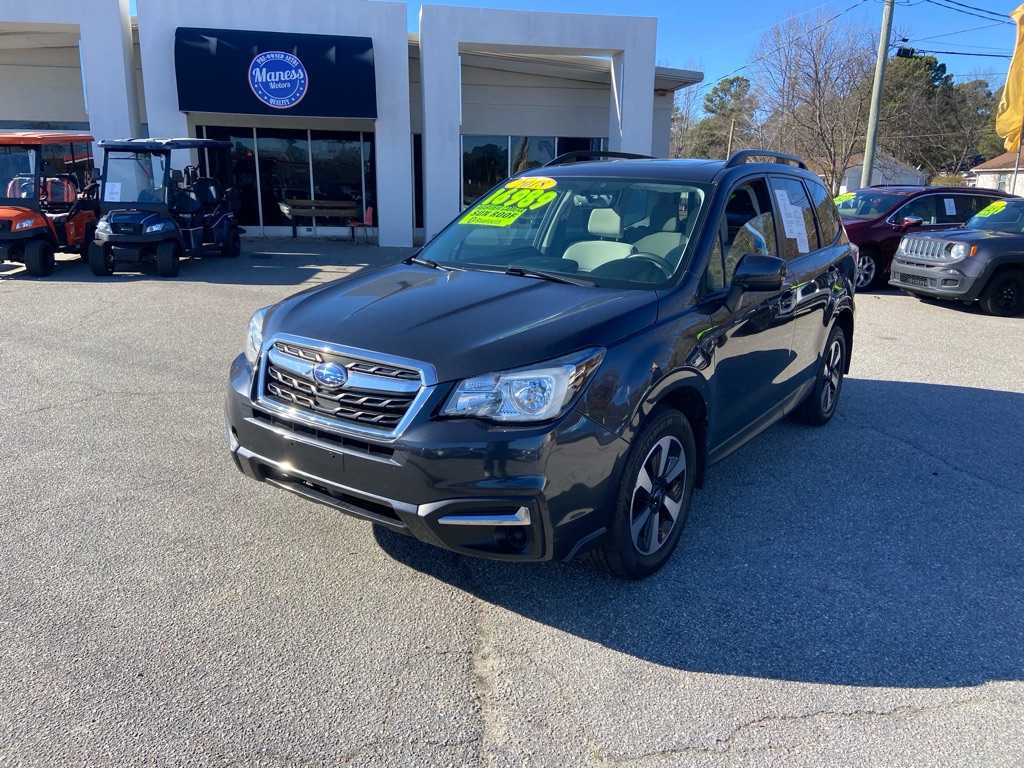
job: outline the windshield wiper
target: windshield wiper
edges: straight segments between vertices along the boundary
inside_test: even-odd
[[[525,277],[537,278],[559,283],[576,285],[586,287],[596,287],[596,283],[589,281],[548,272],[515,266],[511,266],[505,272],[505,274]]]
[[[411,256],[402,262],[406,264],[418,264],[442,271],[457,271],[457,268],[446,266],[439,263],[431,259],[422,259],[415,256]]]

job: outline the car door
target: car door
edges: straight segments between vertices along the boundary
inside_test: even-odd
[[[827,229],[816,221],[815,209],[831,204],[824,187],[810,180],[771,175],[770,183],[783,231],[780,238],[780,255],[787,259],[788,281],[792,295],[790,299],[794,331],[793,344],[795,362],[793,372],[796,388],[812,379],[829,329],[826,317],[834,287],[838,280],[837,260],[840,254],[838,227],[834,223]]]
[[[714,358],[713,387],[715,392],[709,421],[712,461],[737,447],[776,419],[792,383],[793,354],[792,293],[787,285],[775,291],[748,291],[743,293],[735,309],[730,311],[726,301],[730,283],[737,264],[747,252],[779,256],[776,215],[766,177],[760,176],[739,181],[730,190],[716,229],[704,276],[703,311],[710,316],[712,327],[702,335],[702,347],[711,350]]]

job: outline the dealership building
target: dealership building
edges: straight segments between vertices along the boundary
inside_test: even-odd
[[[190,163],[240,190],[242,225],[254,235],[345,235],[349,220],[372,221],[382,246],[405,246],[436,233],[464,207],[501,179],[568,151],[601,149],[667,157],[674,92],[701,81],[702,73],[655,66],[657,21],[651,18],[518,11],[422,5],[417,33],[408,33],[406,3],[371,0],[306,0],[301,3],[261,0],[137,0],[134,18],[127,0],[0,0],[0,129],[40,128],[89,130],[96,139],[195,136],[230,141],[229,158],[175,157],[176,168]]]

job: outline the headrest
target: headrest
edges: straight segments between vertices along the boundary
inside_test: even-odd
[[[599,237],[606,237],[618,239],[622,236],[621,216],[612,208],[596,208],[591,212],[588,224],[588,230],[590,234]]]
[[[661,195],[652,209],[649,219],[649,223],[650,229],[657,231],[665,231],[674,232],[678,219],[678,203],[677,196]]]
[[[50,178],[46,180],[47,200],[52,203],[70,203],[74,202],[76,195],[76,191],[74,185],[70,180],[61,178]]]

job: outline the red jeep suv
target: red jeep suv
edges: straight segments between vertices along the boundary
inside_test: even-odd
[[[848,238],[859,247],[857,290],[863,290],[887,284],[890,264],[903,235],[908,232],[924,232],[960,226],[996,199],[1014,196],[999,190],[964,187],[890,186],[880,185],[842,194],[835,198]]]

